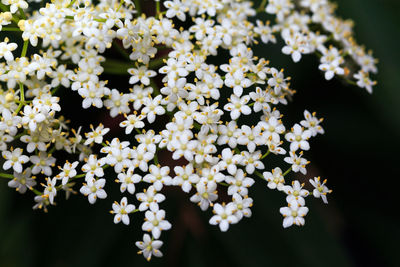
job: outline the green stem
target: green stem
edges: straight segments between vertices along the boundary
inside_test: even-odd
[[[9,12],[9,10],[8,6],[4,5],[5,4],[0,3],[0,9],[4,12]]]
[[[21,57],[25,57],[26,55],[29,43],[29,40],[25,40],[27,41],[24,41],[23,48],[21,53]]]
[[[72,0],[68,6],[66,7],[69,8],[73,6],[73,5],[76,1],[77,0]]]
[[[14,179],[14,176],[10,174],[4,173],[0,173],[0,178],[13,179]]]
[[[34,188],[30,188],[30,190],[34,192],[36,195],[41,196],[43,195],[43,193]]]
[[[291,166],[288,170],[287,169],[283,175],[284,176],[286,176],[292,169],[292,168]]]
[[[260,5],[257,9],[257,10],[255,11],[260,12],[264,11],[265,6],[267,2],[267,0],[263,0]]]
[[[253,172],[260,178],[264,180],[265,180],[264,176],[262,176],[264,175],[257,171]]]
[[[263,159],[269,155],[271,151],[269,150],[260,158]]]
[[[140,16],[142,13],[140,2],[140,0],[134,0],[135,8],[137,12],[138,15]]]
[[[159,165],[159,162],[157,154],[154,154],[154,158],[153,159],[154,163],[156,166]]]
[[[347,78],[343,79],[349,84],[351,85],[358,86],[357,83],[352,80],[351,80]]]
[[[21,9],[23,8],[20,8],[18,9],[20,14],[21,18],[25,20],[26,18],[26,16],[23,10]]]
[[[56,92],[57,92],[60,87],[61,86],[58,86],[56,87],[51,90],[51,94],[54,96]]]
[[[116,12],[118,12],[120,8],[121,8],[124,3],[124,0],[121,0],[121,1],[117,9],[116,8]]]
[[[160,1],[158,0],[159,1],[156,0],[156,17],[158,17],[160,13]]]
[[[0,31],[10,31],[21,32],[21,30],[17,27],[2,27],[2,30]]]
[[[20,110],[21,110],[24,105],[25,101],[24,90],[24,86],[20,81],[19,85],[20,89],[20,95],[21,99],[16,111],[15,110],[14,114],[18,114]]]

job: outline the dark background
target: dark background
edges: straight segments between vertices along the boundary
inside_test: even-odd
[[[110,213],[112,197],[91,206],[85,198],[73,196],[68,202],[59,197],[57,207],[52,207],[48,214],[30,210],[33,203],[31,194],[21,195],[8,188],[5,181],[0,181],[0,267],[23,266],[197,266],[342,266],[400,266],[398,251],[400,237],[398,200],[400,189],[398,170],[399,162],[400,113],[399,106],[400,94],[398,86],[400,82],[399,19],[400,4],[398,0],[340,0],[338,12],[343,18],[351,18],[356,22],[355,30],[358,42],[374,50],[374,55],[380,59],[378,82],[373,94],[369,95],[365,90],[343,84],[338,80],[326,82],[317,68],[318,61],[310,55],[297,64],[292,63],[289,57],[283,56],[272,46],[259,51],[259,55],[271,59],[271,66],[285,67],[286,73],[293,78],[293,88],[299,91],[285,113],[287,119],[298,121],[302,119],[302,110],[307,109],[325,118],[323,125],[327,133],[312,140],[312,149],[304,156],[312,162],[307,177],[321,176],[328,179],[333,192],[329,197],[329,206],[312,199],[307,202],[310,209],[304,228],[283,229],[279,207],[286,205],[284,198],[279,192],[268,190],[265,183],[259,182],[250,190],[254,200],[253,216],[231,227],[227,233],[221,233],[218,228],[207,225],[211,212],[203,213],[178,190],[168,189],[166,202],[167,218],[173,225],[173,229],[162,235],[164,257],[147,263],[142,256],[136,255],[137,249],[134,243],[142,237],[141,227],[142,217],[137,214],[131,217],[131,226],[114,225]]]

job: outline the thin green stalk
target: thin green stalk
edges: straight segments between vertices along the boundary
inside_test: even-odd
[[[158,17],[160,13],[160,0],[157,1],[157,0],[156,1],[156,17]]]
[[[10,179],[14,179],[14,176],[10,174],[4,173],[0,173],[0,178]]]
[[[69,8],[73,6],[73,5],[76,1],[77,0],[72,0],[68,6],[66,7]]]
[[[26,18],[26,16],[23,10],[21,9],[23,8],[20,8],[18,9],[20,14],[21,18],[25,20]]]
[[[284,171],[286,172],[282,175],[285,176],[292,170],[292,167],[291,167],[286,171]]]
[[[14,114],[18,114],[20,110],[21,110],[25,103],[24,89],[24,85],[20,82],[19,84],[20,90],[20,95],[21,99],[16,111],[15,110]]]
[[[140,2],[140,0],[134,0],[135,8],[137,12],[138,15],[140,16],[142,13]]]
[[[0,31],[10,31],[21,32],[21,30],[17,27],[2,27],[2,30]]]
[[[265,180],[264,176],[262,176],[264,175],[257,171],[253,172],[260,178],[264,180]]]
[[[264,11],[265,6],[267,2],[267,0],[263,0],[260,5],[257,9],[257,10],[255,11],[260,12]]]
[[[124,0],[121,0],[121,1],[117,9],[115,10],[118,12],[120,8],[121,8],[124,3]]]
[[[271,151],[269,150],[260,158],[263,159],[269,155]]]
[[[21,53],[21,57],[25,57],[26,55],[29,43],[29,40],[25,40],[27,41],[24,41],[23,48]]]
[[[159,165],[159,162],[157,154],[154,154],[154,158],[153,159],[154,163],[156,166]]]

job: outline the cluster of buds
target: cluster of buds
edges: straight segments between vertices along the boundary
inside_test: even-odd
[[[287,105],[295,92],[290,87],[290,79],[279,68],[269,65],[269,60],[254,55],[252,47],[282,41],[282,52],[298,63],[306,54],[313,54],[320,58],[319,68],[328,80],[336,77],[370,91],[375,83],[369,76],[377,71],[374,58],[354,41],[351,22],[335,17],[335,6],[327,0],[264,0],[257,9],[251,1],[227,0],[183,0],[143,2],[151,7],[152,13],[143,12],[139,1],[123,0],[54,0],[34,11],[34,0],[1,0],[0,29],[2,33],[14,32],[0,43],[0,150],[5,160],[0,178],[9,179],[8,185],[20,193],[33,192],[35,204],[33,208],[47,210],[61,194],[69,197],[76,189],[92,204],[107,197],[107,188],[116,182],[122,196],[111,205],[114,222],[128,225],[138,211],[144,213],[143,240],[135,243],[147,260],[161,256],[161,233],[171,228],[161,204],[167,200],[162,190],[165,186],[179,186],[202,211],[212,210],[209,223],[226,232],[230,226],[251,215],[253,200],[249,195],[256,180],[265,185],[266,190],[279,190],[287,199],[280,212],[283,216],[283,226],[303,225],[308,211],[305,200],[309,195],[327,202],[327,194],[331,192],[319,177],[309,179],[309,186],[292,178],[296,175],[306,175],[309,161],[302,155],[310,149],[309,139],[325,132],[317,115],[305,110],[303,119],[292,126],[284,126],[284,117],[279,110],[281,105]],[[82,112],[90,108],[106,112],[119,123],[120,138],[115,137],[105,123],[72,129],[65,118],[75,120],[62,110],[59,98],[67,94],[76,94],[82,97]],[[113,74],[126,75],[132,88],[109,88],[106,78]],[[176,165],[160,165],[159,154],[170,155]],[[124,61],[105,56],[110,48],[117,50]],[[282,165],[273,167],[265,162],[271,157],[280,158]],[[273,22],[256,19],[261,12]],[[231,200],[227,203],[220,201],[222,193]],[[138,184],[146,188],[142,191],[137,190]],[[225,61],[217,66],[216,59]]]

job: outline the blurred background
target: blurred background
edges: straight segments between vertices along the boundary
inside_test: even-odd
[[[356,266],[400,266],[398,251],[400,238],[399,215],[400,178],[398,173],[400,144],[400,92],[398,87],[400,83],[399,22],[400,0],[335,0],[339,3],[338,14],[344,18],[351,18],[356,22],[355,31],[358,42],[374,50],[374,55],[380,60],[378,82],[372,95],[361,89],[343,84],[337,80],[326,82],[319,71],[317,59],[308,55],[298,64],[292,63],[289,57],[281,55],[273,46],[258,51],[259,55],[271,59],[271,66],[284,67],[287,74],[293,77],[292,88],[297,90],[294,100],[285,111],[286,119],[301,120],[303,110],[317,111],[317,115],[326,118],[323,124],[326,134],[312,140],[312,149],[304,155],[312,162],[307,177],[320,176],[327,179],[333,192],[329,197],[329,206],[312,199],[307,202],[310,209],[304,228],[283,229],[279,208],[287,203],[279,192],[268,190],[265,183],[259,182],[250,190],[254,201],[253,216],[231,227],[227,233],[221,233],[218,228],[207,225],[211,213],[202,213],[199,208],[189,202],[187,196],[177,190],[168,189],[168,199],[163,205],[167,211],[167,218],[173,225],[172,230],[162,234],[164,257],[147,263],[142,256],[136,256],[137,249],[134,243],[142,237],[140,227],[143,218],[136,214],[132,217],[130,226],[114,225],[110,213],[112,197],[90,206],[86,198],[73,196],[68,202],[59,198],[57,207],[52,207],[48,214],[32,210],[32,194],[21,195],[7,187],[6,181],[0,181],[0,267],[51,266],[61,267],[66,266],[194,266],[298,266],[322,267],[335,266],[345,267]]]

